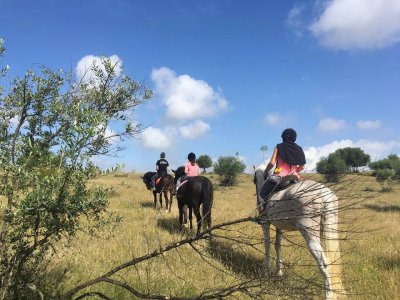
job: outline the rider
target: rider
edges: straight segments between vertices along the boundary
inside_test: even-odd
[[[296,130],[288,128],[283,131],[281,136],[283,140],[283,142],[277,145],[274,149],[271,159],[264,172],[264,178],[267,178],[260,190],[260,195],[264,200],[274,188],[282,181],[282,177],[289,175],[295,175],[299,180],[300,178],[299,173],[303,170],[306,162],[304,153],[302,148],[295,143],[297,136]],[[268,173],[276,164],[274,174],[268,177]]]
[[[185,175],[181,176],[177,181],[176,185],[176,189],[177,191],[179,187],[181,183],[181,182],[189,178],[189,177],[198,176],[199,176],[199,167],[196,161],[196,155],[192,152],[188,154],[188,160],[186,164],[185,165]]]
[[[151,188],[154,192],[155,188],[155,181],[160,177],[166,174],[167,174],[167,168],[169,165],[168,161],[165,158],[165,153],[161,151],[160,158],[156,163],[156,168],[157,172],[152,176],[151,181]]]

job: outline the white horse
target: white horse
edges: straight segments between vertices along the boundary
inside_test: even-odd
[[[255,170],[254,181],[256,185],[257,197],[257,204],[260,212],[261,224],[264,236],[266,263],[266,268],[269,275],[271,269],[270,248],[270,233],[269,228],[272,223],[276,228],[275,248],[276,252],[276,271],[278,275],[282,275],[280,255],[282,234],[283,230],[288,231],[299,230],[303,236],[307,244],[309,250],[317,262],[319,268],[323,276],[324,284],[325,299],[333,300],[346,298],[341,279],[341,272],[340,253],[338,231],[338,199],[334,193],[328,188],[321,184],[310,180],[300,181],[286,189],[273,194],[266,202],[259,196],[259,192],[264,181],[263,169],[261,168]]]

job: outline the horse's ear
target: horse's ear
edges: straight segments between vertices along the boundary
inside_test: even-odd
[[[256,169],[256,168],[254,164],[253,165],[254,172]]]

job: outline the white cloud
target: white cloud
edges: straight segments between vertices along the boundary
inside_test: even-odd
[[[362,130],[368,130],[375,129],[379,128],[381,124],[380,120],[361,120],[357,122],[357,124],[358,128]]]
[[[10,119],[10,123],[11,127],[15,129],[17,126],[19,122],[20,118],[18,115],[15,115],[14,117]]]
[[[169,128],[162,130],[158,128],[150,127],[148,127],[142,132],[141,137],[143,142],[143,146],[147,148],[161,149],[165,149],[170,147],[171,146],[174,139],[175,134],[174,129],[170,128]]]
[[[298,37],[302,37],[303,33],[305,27],[304,24],[302,20],[302,14],[305,8],[305,6],[296,4],[289,12],[286,20],[286,24],[289,28],[293,30],[294,34]]]
[[[356,49],[364,49],[381,48],[392,45],[400,40],[400,0],[332,0],[327,2],[324,10],[317,20],[310,26],[310,30],[319,41],[323,45],[330,48],[345,50]]]
[[[360,140],[356,141],[348,140],[341,140],[339,141],[335,141],[329,144],[318,147],[309,147],[304,149],[305,154],[307,163],[306,168],[309,171],[314,171],[316,167],[317,162],[323,157],[327,157],[331,153],[340,148],[351,147],[357,147],[362,149],[365,153],[370,155],[372,161],[378,160],[386,157],[392,153],[400,153],[400,140],[394,140],[386,142],[375,141],[367,140]]]
[[[281,120],[280,116],[276,113],[267,113],[264,119],[268,125],[273,126],[274,126],[278,125],[281,121]]]
[[[210,125],[200,120],[198,120],[195,122],[185,126],[181,126],[179,129],[181,136],[188,139],[194,139],[199,137],[203,135],[210,130]]]
[[[99,134],[100,134],[104,136],[104,138],[108,139],[108,141],[110,144],[114,144],[118,142],[119,138],[116,136],[117,132],[113,130],[108,126],[105,129],[103,124],[98,126]]]
[[[157,69],[153,69],[152,74],[152,79],[156,86],[155,90],[162,98],[167,108],[166,116],[170,118],[181,120],[195,119],[215,116],[220,112],[226,110],[228,105],[226,99],[217,91],[216,91],[204,81],[194,79],[188,75],[183,75],[177,76],[174,71],[165,67]]]
[[[77,64],[75,70],[76,76],[78,80],[89,81],[95,76],[92,70],[93,64],[100,67],[100,68],[105,74],[105,68],[99,56],[88,55],[81,58]],[[117,77],[121,74],[123,67],[123,63],[121,59],[116,55],[111,55],[113,56],[108,57],[113,65],[115,65],[115,71]]]
[[[331,118],[327,118],[320,120],[320,121],[318,125],[318,130],[324,132],[331,132],[336,131],[342,129],[346,126],[346,121],[342,120],[335,119]]]

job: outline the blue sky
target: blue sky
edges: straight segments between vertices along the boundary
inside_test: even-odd
[[[320,158],[341,147],[360,147],[375,160],[400,151],[399,117],[400,77],[400,0],[352,0],[262,1],[222,0],[217,1],[171,0],[64,1],[46,0],[30,1],[0,0],[0,36],[4,39],[7,50],[0,64],[10,66],[8,77],[24,74],[25,70],[43,64],[54,69],[71,70],[77,74],[101,54],[121,61],[126,73],[135,79],[145,83],[156,92],[152,100],[137,109],[134,117],[147,128],[139,138],[124,142],[126,149],[118,157],[97,159],[98,165],[108,167],[116,163],[125,163],[126,169],[142,172],[153,169],[161,151],[165,151],[170,164],[174,168],[184,164],[187,153],[208,154],[215,160],[220,156],[238,154],[248,166],[261,163],[264,157],[259,148],[263,145],[270,147],[264,158],[271,156],[271,149],[278,143],[283,129],[293,127],[298,133],[298,143],[305,149],[309,170]]]

